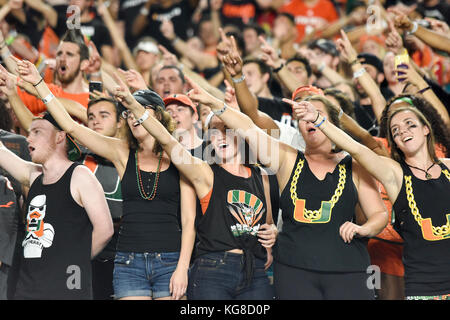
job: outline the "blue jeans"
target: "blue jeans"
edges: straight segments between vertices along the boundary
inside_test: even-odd
[[[133,296],[148,296],[154,299],[171,296],[169,286],[171,277],[176,268],[179,257],[179,252],[157,253],[145,253],[117,252],[114,262],[113,280],[114,294],[115,299]]]
[[[229,252],[216,252],[205,254],[196,258],[191,268],[189,275],[189,282],[187,292],[188,300],[272,300],[274,297],[274,290],[264,269],[265,260],[255,258],[255,267],[253,277],[250,285],[245,286],[245,276],[243,268],[243,255]]]

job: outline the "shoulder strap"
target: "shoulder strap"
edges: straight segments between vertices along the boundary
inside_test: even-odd
[[[266,205],[267,209],[266,222],[268,224],[273,224],[272,212],[271,201],[270,192],[270,188],[268,174],[262,167],[260,167],[263,183],[265,199],[266,199]]]

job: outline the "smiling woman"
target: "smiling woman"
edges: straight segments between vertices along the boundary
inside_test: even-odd
[[[316,107],[306,102],[294,107],[299,118],[305,121],[321,122],[320,130],[340,147],[348,152],[379,181],[383,184],[392,203],[395,214],[395,227],[404,240],[403,260],[405,267],[405,291],[407,299],[447,299],[450,293],[450,257],[447,253],[450,249],[450,214],[446,214],[450,206],[450,200],[448,196],[450,189],[450,159],[438,159],[435,154],[433,129],[426,117],[414,105],[420,98],[411,98],[399,97],[398,102],[401,106],[394,108],[395,101],[391,103],[387,116],[385,131],[392,150],[392,159],[379,156],[372,151],[362,146],[317,113]],[[448,136],[448,131],[444,131],[444,135]]]

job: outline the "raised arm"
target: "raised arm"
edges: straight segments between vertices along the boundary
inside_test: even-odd
[[[120,176],[124,173],[128,156],[128,147],[125,141],[118,139],[104,136],[86,127],[75,122],[67,112],[59,100],[55,98],[41,77],[33,64],[28,61],[21,61],[17,63],[20,76],[23,80],[33,84],[38,92],[39,96],[46,100],[46,105],[47,109],[64,131],[76,138],[79,142],[96,154],[109,160],[115,164]]]
[[[128,69],[138,69],[134,58],[129,48],[119,30],[116,25],[116,24],[108,10],[104,4],[103,0],[98,0],[98,11],[101,16],[103,21],[109,32],[113,42],[116,47],[118,48],[124,62],[124,63]]]
[[[264,53],[261,58],[267,65],[273,69],[275,74],[279,78],[282,83],[291,93],[295,91],[298,87],[308,84],[307,83],[303,83],[298,80],[295,75],[291,73],[285,65],[284,60],[280,58],[273,47],[268,44],[264,37],[260,36],[258,37],[262,44],[261,49]]]
[[[161,32],[172,44],[172,45],[179,54],[188,58],[199,70],[203,70],[208,68],[212,68],[217,67],[218,63],[217,59],[213,56],[192,48],[183,40],[177,37],[175,33],[173,23],[169,20],[164,20],[161,24],[160,28]]]
[[[227,72],[231,77],[231,81],[234,86],[237,100],[241,111],[249,117],[254,124],[260,128],[269,130],[269,134],[279,139],[279,129],[274,120],[264,113],[260,112],[258,109],[258,98],[252,93],[251,93],[245,81],[242,71],[243,62],[238,52],[234,37],[231,37],[231,44],[229,49],[227,55],[221,56],[221,60]],[[222,43],[228,39],[224,39],[225,35],[221,30],[222,38]]]
[[[287,182],[286,176],[288,179],[295,161],[291,163],[292,157],[296,158],[297,150],[275,139],[268,135],[254,124],[250,118],[236,109],[227,106],[224,102],[217,99],[209,94],[189,79],[188,77],[187,80],[193,89],[187,95],[194,101],[210,107],[213,112],[223,121],[228,128],[235,129],[236,133],[246,140],[257,156],[259,162],[268,167],[277,174],[279,181]]]
[[[436,49],[444,51],[450,54],[450,35],[444,35],[440,33],[423,27],[416,22],[412,22],[405,14],[396,9],[389,9],[389,11],[395,14],[394,20],[396,27],[405,31],[413,33],[415,36],[430,46]]]
[[[337,40],[337,47],[341,54],[341,58],[349,64],[350,64],[353,71],[358,79],[359,82],[370,98],[372,103],[372,107],[378,123],[380,123],[382,113],[386,105],[386,101],[383,96],[378,86],[371,77],[365,70],[362,66],[361,62],[357,58],[357,54],[355,50],[352,46],[345,32],[341,30],[341,34],[342,38]]]
[[[415,85],[419,89],[417,93],[421,93],[426,100],[433,106],[442,118],[444,122],[448,126],[450,126],[450,121],[449,114],[446,108],[427,83],[410,64],[404,63],[407,67],[406,69],[403,68],[395,70],[398,81],[406,81],[411,84]]]
[[[161,145],[166,153],[170,156],[171,161],[195,188],[197,195],[201,198],[205,196],[211,190],[213,183],[213,173],[209,165],[200,159],[192,156],[190,152],[185,149],[166,129],[163,125],[133,97],[125,83],[118,78],[115,79],[120,84],[116,89],[114,95],[124,106],[134,114],[135,119],[146,119],[141,124]]]
[[[57,23],[58,16],[56,10],[50,5],[40,0],[24,0],[26,4],[33,9],[41,13],[51,27],[56,27]]]
[[[5,147],[0,140],[0,166],[24,186],[29,187],[31,186],[32,179],[32,175],[42,170],[41,166],[24,160],[19,157]]]
[[[389,158],[380,156],[365,146],[353,140],[350,136],[327,120],[324,116],[319,113],[311,103],[304,101],[298,103],[287,99],[283,99],[292,105],[294,112],[298,118],[304,121],[312,122],[334,143],[340,148],[346,151],[357,161],[371,174],[379,181],[383,184],[390,198],[391,202],[395,201],[402,184],[402,170],[399,164],[395,161]]]

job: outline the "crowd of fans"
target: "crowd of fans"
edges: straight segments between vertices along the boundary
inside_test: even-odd
[[[450,197],[450,97],[450,1],[439,0],[0,0],[0,299],[340,299],[450,299]],[[380,277],[369,287],[368,266],[375,266]]]

